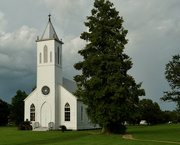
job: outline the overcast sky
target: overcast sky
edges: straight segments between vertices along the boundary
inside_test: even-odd
[[[87,18],[85,17],[90,15],[90,12],[93,7],[93,0],[12,0],[0,0],[0,98],[9,103],[11,103],[11,98],[15,95],[17,90],[20,89],[25,91],[29,94],[34,86],[36,85],[36,41],[37,35],[41,37],[48,21],[48,13],[52,15],[51,19],[57,34],[64,42],[63,49],[63,76],[72,80],[74,75],[78,73],[73,67],[74,64],[83,58],[76,52],[81,49],[82,49],[85,43],[79,37],[82,32],[88,29],[83,25]],[[162,102],[160,99],[163,95],[163,91],[169,90],[168,82],[165,79],[164,73],[165,71],[165,65],[171,60],[173,55],[179,54],[180,46],[180,0],[110,0],[114,5],[120,16],[123,16],[124,21],[123,25],[128,31],[127,39],[130,39],[125,51],[132,59],[133,63],[133,67],[129,72],[135,79],[137,83],[143,82],[142,88],[144,88],[146,92],[146,97],[158,103],[163,110],[172,110],[175,108],[175,104]]]

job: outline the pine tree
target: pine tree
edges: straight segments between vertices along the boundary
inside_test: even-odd
[[[95,0],[94,7],[91,12],[92,16],[87,16],[88,22],[85,22],[85,26],[89,28],[89,32],[83,32],[80,37],[84,40],[88,42],[84,48],[77,53],[83,56],[83,61],[79,62],[74,65],[75,69],[82,70],[82,75],[76,75],[73,79],[77,82],[78,90],[74,93],[80,99],[88,106],[86,110],[88,116],[92,123],[97,124],[103,127],[102,133],[103,132],[125,133],[125,128],[123,125],[124,121],[131,115],[134,113],[133,109],[137,104],[139,100],[138,97],[144,95],[145,93],[143,89],[140,89],[142,83],[136,84],[132,76],[128,75],[127,72],[132,66],[132,62],[128,55],[123,52],[128,41],[125,37],[127,36],[128,31],[124,29],[122,25],[123,21],[123,18],[119,16],[119,12],[113,7],[113,3],[107,0]]]

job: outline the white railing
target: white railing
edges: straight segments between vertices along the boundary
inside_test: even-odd
[[[49,130],[53,130],[54,128],[54,122],[49,122],[48,124],[48,128]]]
[[[38,128],[39,128],[39,122],[34,122],[32,125],[33,129]]]

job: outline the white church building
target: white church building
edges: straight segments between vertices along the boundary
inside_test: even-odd
[[[37,88],[24,100],[25,104],[24,116],[24,120],[28,120],[32,122],[33,130],[43,129],[47,130],[52,129],[58,129],[60,125],[65,125],[68,130],[75,130],[92,129],[96,127],[92,124],[91,124],[87,116],[86,111],[86,106],[75,96],[73,94],[77,88],[76,83],[72,81],[62,77],[62,46],[63,42],[58,37],[53,26],[49,14],[49,20],[44,32],[40,39],[36,40],[37,44]]]

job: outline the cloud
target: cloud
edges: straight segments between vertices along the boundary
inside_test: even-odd
[[[83,0],[78,0],[74,1],[64,0],[58,1],[60,0],[42,0],[43,3],[47,6],[50,11],[50,12],[52,15],[52,19],[55,18],[56,20],[55,27],[57,22],[58,26],[58,27],[55,28],[58,33],[61,34],[62,38],[65,38],[67,34],[68,35],[74,35],[77,37],[83,31],[85,27],[83,22],[86,21],[86,16],[90,14],[90,11],[92,7],[93,3],[93,1]]]
[[[17,72],[18,70],[21,74],[24,70],[28,71],[33,69],[34,71],[34,68],[30,67],[32,64],[35,64],[35,60],[37,59],[31,59],[36,57],[35,55],[36,53],[35,48],[36,48],[34,40],[37,33],[37,30],[30,28],[26,26],[22,26],[21,28],[13,32],[9,33],[4,32],[4,34],[2,35],[0,35],[0,55],[4,58],[1,58],[0,65],[1,68],[5,68],[5,70],[9,70],[9,73],[3,74],[6,75],[15,75],[19,74]],[[13,70],[16,70],[16,73],[13,74]]]
[[[82,21],[80,20],[84,19],[82,13],[83,15],[83,12],[87,13],[87,9],[85,9],[89,7],[89,2],[86,0],[78,0],[74,1],[62,0],[61,1],[57,0],[43,0],[45,4],[49,7],[54,15],[58,17],[55,18],[60,22],[65,24],[71,22],[73,22],[71,23]]]
[[[143,81],[142,87],[146,90],[146,96],[162,105],[163,109],[167,108],[167,104],[163,106],[162,102],[159,100],[163,95],[163,91],[167,91],[169,89],[168,84],[164,76],[165,68],[165,64],[167,64],[169,60],[171,60],[171,56],[179,53],[180,44],[179,40],[180,34],[180,17],[178,14],[180,11],[179,7],[180,1],[164,1],[158,0],[154,1],[154,0],[149,1],[133,0],[126,1],[128,2],[122,1],[115,2],[121,6],[118,9],[124,17],[125,22],[124,23],[124,27],[129,30],[127,37],[129,39],[129,43],[127,44],[125,52],[131,57],[134,64],[132,70],[131,68],[130,73],[134,76],[137,82]]]
[[[83,59],[82,58],[78,52],[80,49],[84,48],[85,44],[85,40],[84,42],[81,38],[80,40],[80,36],[74,37],[75,36],[70,36],[70,38],[65,38],[70,41],[68,41],[68,42],[63,45],[63,76],[69,78],[69,79],[73,79],[73,75],[74,76],[80,73],[79,71],[76,71],[74,67],[73,67],[75,63],[76,63]]]
[[[4,33],[4,30],[6,26],[7,22],[4,17],[6,16],[0,11],[0,35]]]
[[[7,32],[8,26],[9,25],[4,14],[1,11],[0,16],[0,24],[4,24],[4,26],[0,25],[0,66],[0,81],[1,79],[0,88],[0,92],[4,92],[6,90],[10,94],[14,93],[19,89],[27,89],[26,87],[33,85],[35,81],[36,67],[36,48],[35,41],[38,30],[29,27],[24,25],[17,29],[12,32]],[[0,96],[1,97],[3,98],[7,96]],[[4,100],[9,101],[7,98]],[[34,80],[34,82],[30,81]]]
[[[38,31],[36,29],[30,28],[29,27],[24,25],[25,26],[23,26],[19,29],[13,32],[6,33],[5,31],[1,36],[0,34],[0,42],[1,50],[4,49],[13,51],[13,50],[17,51],[18,49],[18,51],[28,49],[32,49],[29,47],[31,47],[35,39],[35,37]]]

